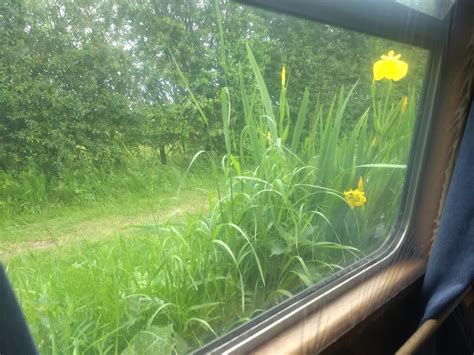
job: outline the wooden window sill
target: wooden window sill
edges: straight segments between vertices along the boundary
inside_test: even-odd
[[[253,354],[299,354],[316,353],[324,349],[357,324],[365,319],[389,300],[418,279],[423,273],[425,266],[425,261],[420,259],[400,261],[388,267],[377,274],[363,281],[359,285],[352,288],[342,295],[284,331],[277,336],[252,351]]]

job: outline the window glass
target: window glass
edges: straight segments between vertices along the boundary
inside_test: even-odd
[[[455,2],[455,0],[396,0],[397,2],[407,6],[416,10],[437,18],[442,19],[445,17],[449,10]]]
[[[222,1],[172,0],[53,0],[47,1],[3,0],[0,13],[0,253],[41,353],[166,353],[190,351],[375,251],[389,236],[398,216],[411,141],[428,54],[426,50],[322,24]]]

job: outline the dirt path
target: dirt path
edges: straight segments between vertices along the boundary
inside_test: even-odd
[[[64,246],[84,239],[91,240],[99,240],[121,235],[129,235],[136,232],[136,227],[161,223],[176,219],[182,218],[188,214],[194,214],[205,211],[208,207],[208,199],[201,194],[187,196],[187,200],[177,200],[175,204],[158,209],[153,213],[131,214],[133,215],[121,214],[117,214],[110,216],[93,217],[86,220],[75,221],[70,221],[66,227],[59,227],[50,221],[39,223],[34,223],[23,226],[16,231],[17,233],[30,234],[32,236],[28,240],[19,242],[15,241],[0,246],[0,259],[28,252],[47,249]],[[15,233],[14,229],[11,233]]]

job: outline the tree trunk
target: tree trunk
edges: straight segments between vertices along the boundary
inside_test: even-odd
[[[165,165],[167,164],[167,158],[165,148],[164,146],[160,146],[159,148],[160,158],[161,163]]]

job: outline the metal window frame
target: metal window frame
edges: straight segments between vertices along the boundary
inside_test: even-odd
[[[369,256],[349,266],[320,283],[302,291],[293,297],[273,307],[255,318],[207,344],[193,353],[197,354],[218,354],[245,353],[254,349],[305,317],[346,292],[351,288],[398,260],[420,257],[410,241],[414,213],[419,199],[421,179],[424,163],[428,156],[428,148],[432,129],[438,83],[445,55],[452,11],[442,20],[424,14],[400,4],[389,0],[239,0],[239,2],[336,26],[412,45],[426,49],[430,52],[425,81],[420,99],[422,105],[419,110],[414,130],[410,155],[398,218],[386,242]]]
[[[310,20],[324,23],[351,30],[429,49],[438,44],[439,40],[444,34],[446,22],[448,15],[442,20],[417,11],[392,0],[237,0],[238,2],[274,11],[305,18]]]

